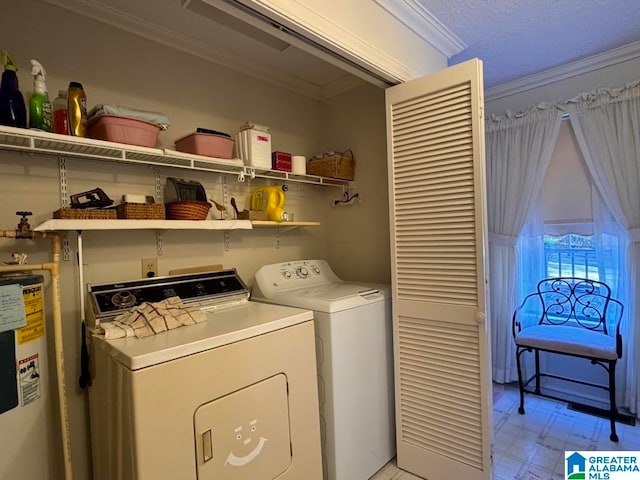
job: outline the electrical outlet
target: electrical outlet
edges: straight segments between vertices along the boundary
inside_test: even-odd
[[[141,263],[141,270],[143,278],[149,278],[158,276],[158,269],[157,258],[142,258]]]

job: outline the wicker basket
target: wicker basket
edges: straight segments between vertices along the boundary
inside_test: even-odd
[[[244,210],[237,213],[237,219],[242,220],[267,220],[267,216],[265,212],[261,210]]]
[[[53,212],[53,219],[86,219],[88,220],[93,219],[116,219],[116,210],[112,209],[104,210],[106,209],[82,209],[62,208]]]
[[[163,204],[149,203],[122,203],[116,207],[117,218],[122,219],[138,219],[161,220],[165,220],[165,208]]]
[[[174,220],[206,220],[210,209],[212,205],[210,203],[201,201],[176,201],[165,204],[166,215],[167,219]]]
[[[307,164],[307,174],[346,180],[354,180],[355,161],[352,150],[347,151],[333,155],[324,156],[319,158],[315,157],[310,160]]]

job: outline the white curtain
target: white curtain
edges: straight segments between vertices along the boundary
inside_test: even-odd
[[[640,396],[637,367],[640,361],[640,350],[636,345],[640,338],[640,323],[638,319],[638,307],[640,303],[640,290],[637,285],[640,274],[640,81],[618,89],[601,89],[581,95],[570,101],[567,106],[578,143],[599,192],[618,223],[626,230],[628,236],[627,261],[627,284],[629,288],[625,295],[626,322],[623,326],[624,340],[624,355],[621,363],[626,379],[622,403],[628,406],[632,412],[640,412]]]
[[[519,236],[517,244],[517,254],[518,262],[515,275],[516,295],[516,301],[519,302],[532,292],[536,291],[538,282],[546,277],[545,265],[544,238],[545,231],[542,187],[536,201],[530,210],[527,220]]]
[[[536,201],[556,142],[561,121],[561,112],[554,106],[542,104],[518,115],[509,113],[503,117],[493,117],[487,120],[486,134],[487,182],[489,239],[489,285],[492,337],[492,360],[493,380],[500,383],[510,382],[517,379],[514,347],[511,332],[511,318],[517,302],[516,287],[516,243],[527,218]]]

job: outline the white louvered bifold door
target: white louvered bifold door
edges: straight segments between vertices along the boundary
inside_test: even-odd
[[[389,89],[386,94],[393,282],[393,299],[398,467],[430,480],[488,480],[491,476],[491,439],[492,425],[488,326],[485,320],[485,281],[486,209],[482,65],[477,59]]]

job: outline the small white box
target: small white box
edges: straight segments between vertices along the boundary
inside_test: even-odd
[[[147,196],[138,194],[124,194],[122,198],[123,203],[136,203],[143,204],[147,203]]]

